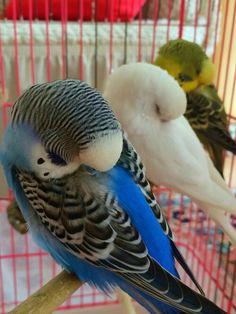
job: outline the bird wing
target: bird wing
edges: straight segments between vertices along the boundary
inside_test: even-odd
[[[129,141],[126,134],[124,132],[123,139],[123,151],[119,162],[123,167],[129,171],[137,185],[138,185],[143,193],[148,204],[151,208],[156,218],[165,234],[170,238],[174,256],[196,286],[203,296],[204,292],[201,287],[198,283],[196,279],[181,253],[178,249],[174,241],[174,237],[170,227],[164,215],[163,214],[161,209],[157,202],[150,185],[145,175],[145,169],[143,164],[139,156]]]
[[[129,171],[137,185],[139,186],[144,195],[146,200],[153,211],[165,234],[172,240],[174,240],[174,237],[170,227],[169,226],[167,221],[160,208],[152,191],[150,184],[146,178],[145,173],[145,168],[139,156],[132,145],[129,141],[126,134],[124,132],[123,141],[123,151],[120,158],[118,162],[123,167]]]
[[[57,180],[53,182],[47,181],[40,181],[32,174],[18,170],[17,174],[20,184],[32,208],[36,212],[42,223],[65,247],[68,251],[80,258],[85,259],[91,264],[111,270],[124,279],[132,286],[142,292],[156,299],[173,306],[186,313],[225,313],[221,309],[201,295],[195,292],[185,285],[177,278],[164,269],[161,265],[150,256],[140,234],[132,223],[128,214],[119,206],[119,202],[111,192],[101,193],[100,198],[95,198],[86,192],[86,187],[84,194],[77,193],[76,185],[67,184],[68,180]],[[134,188],[130,193],[137,191],[137,187],[133,183]]]
[[[194,130],[201,134],[208,139],[211,143],[216,144],[222,148],[230,151],[235,154],[236,152],[236,142],[232,139],[230,134],[227,129],[227,122],[226,113],[222,102],[218,96],[215,87],[212,85],[208,85],[210,86],[203,87],[189,93],[187,93],[187,109],[185,115]]]
[[[22,188],[31,206],[37,214],[45,227],[72,253],[79,257],[97,265],[106,265],[106,267],[116,271],[142,272],[147,270],[149,265],[147,250],[139,234],[131,224],[129,216],[118,206],[117,201],[114,196],[107,192],[99,198],[94,197],[93,193],[81,193],[82,189],[78,192],[75,181],[73,186],[65,180],[57,180],[52,183],[47,181],[41,181],[32,174],[18,170],[18,178]]]

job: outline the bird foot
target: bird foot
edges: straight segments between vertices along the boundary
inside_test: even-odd
[[[28,229],[28,226],[15,200],[14,200],[12,201],[11,201],[7,208],[7,215],[9,223],[13,226],[13,228],[21,234],[23,234],[27,233]]]

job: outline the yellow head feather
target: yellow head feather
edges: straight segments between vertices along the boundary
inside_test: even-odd
[[[207,85],[212,84],[215,76],[215,66],[210,59],[205,59],[202,64],[202,69],[200,73],[199,74],[199,84],[202,85]]]
[[[185,92],[189,92],[197,88],[201,85],[208,85],[213,83],[215,72],[215,68],[213,63],[207,56],[201,47],[195,43],[184,40],[178,39],[176,40],[172,40],[160,48],[158,57],[155,62],[155,64],[168,71],[168,73],[174,77]]]

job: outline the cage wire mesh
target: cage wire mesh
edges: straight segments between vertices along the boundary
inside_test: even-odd
[[[236,44],[235,33],[236,2],[232,0],[227,1],[213,0],[203,1],[197,0],[55,0],[11,0],[0,2],[0,77],[2,110],[0,127],[1,135],[7,124],[10,107],[20,93],[32,84],[59,79],[72,78],[84,80],[102,92],[105,79],[110,72],[122,64],[137,61],[153,62],[159,47],[169,39],[182,38],[196,42],[201,45],[212,58],[217,67],[216,85],[227,110],[230,130],[235,138],[236,105],[234,107],[236,74],[235,59]],[[232,248],[220,229],[187,197],[163,187],[155,188],[158,199],[168,218],[175,233],[178,245],[203,288],[207,296],[229,313],[236,313],[236,250]],[[7,221],[6,208],[11,196],[1,175],[0,207],[0,312],[5,313],[14,307],[58,273],[60,269],[47,254],[38,248],[27,234],[23,236],[14,231]],[[116,296],[109,297],[84,285],[58,309],[67,309],[109,304],[117,302]],[[236,188],[234,157],[227,153],[225,157],[225,178],[233,192]],[[182,273],[183,280],[191,286],[189,279]]]

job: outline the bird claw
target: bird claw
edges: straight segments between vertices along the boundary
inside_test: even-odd
[[[11,226],[17,231],[21,234],[23,234],[27,233],[28,229],[27,223],[26,222],[15,200],[11,201],[7,208],[7,214],[8,220]]]

